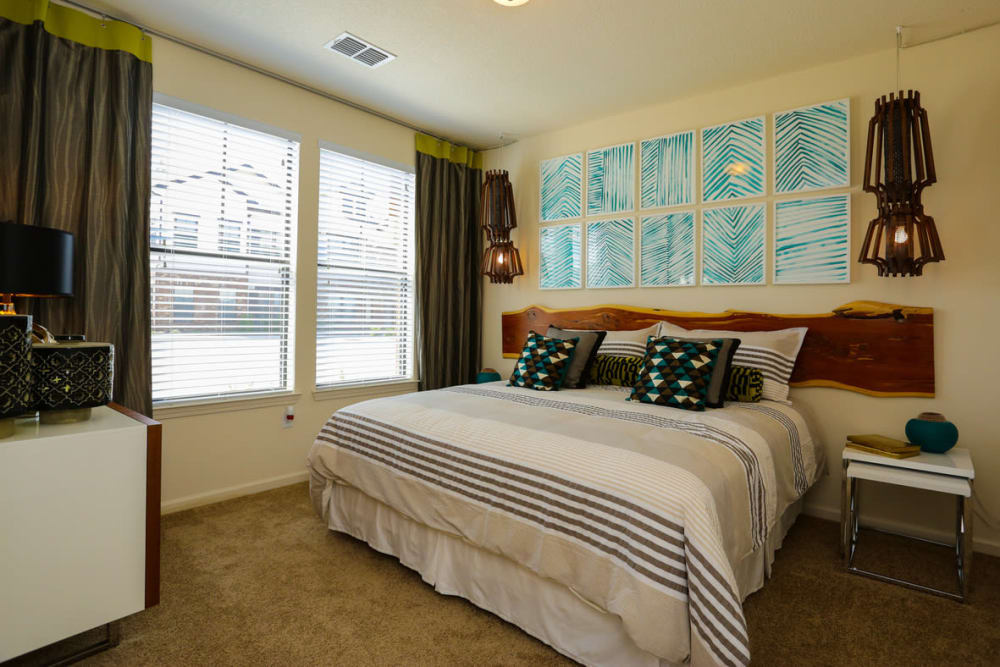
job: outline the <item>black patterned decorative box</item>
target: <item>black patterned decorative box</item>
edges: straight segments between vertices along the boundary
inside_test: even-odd
[[[33,345],[32,362],[32,389],[33,407],[40,411],[40,422],[45,423],[62,423],[89,419],[91,408],[105,405],[112,400],[114,356],[114,346],[109,343],[72,341],[56,343],[41,343]]]
[[[4,437],[14,432],[12,418],[32,410],[31,381],[31,339],[32,317],[23,315],[0,315],[0,437]]]

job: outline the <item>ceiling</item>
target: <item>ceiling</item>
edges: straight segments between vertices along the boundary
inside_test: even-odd
[[[512,9],[485,0],[80,0],[84,4],[198,44],[383,112],[445,137],[478,148],[495,145],[500,131],[509,137],[526,136],[618,112],[892,47],[896,25],[906,25],[905,41],[917,42],[1000,20],[1000,2],[994,0],[536,0]],[[321,47],[345,30],[397,55],[397,60],[372,70]]]

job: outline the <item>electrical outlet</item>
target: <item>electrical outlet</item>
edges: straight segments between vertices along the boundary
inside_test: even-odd
[[[283,417],[283,428],[291,428],[294,424],[294,420],[295,416],[294,411],[294,406],[287,406],[284,412]]]

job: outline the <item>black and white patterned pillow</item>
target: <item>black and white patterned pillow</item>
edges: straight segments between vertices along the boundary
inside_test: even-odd
[[[514,386],[546,391],[558,390],[562,384],[574,355],[578,338],[562,340],[541,335],[531,330],[521,354],[515,366],[509,381],[510,386]]]
[[[655,404],[695,411],[705,411],[706,400],[716,362],[724,344],[724,340],[680,340],[669,337],[656,338],[650,337],[641,369],[635,383],[629,400]]]

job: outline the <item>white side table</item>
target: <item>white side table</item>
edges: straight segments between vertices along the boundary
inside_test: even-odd
[[[896,459],[845,448],[843,454],[843,474],[841,520],[841,553],[848,571],[857,574],[964,602],[968,594],[971,574],[973,521],[972,508],[974,469],[969,450],[962,448],[954,448],[943,454],[922,453],[914,457],[903,459]],[[929,490],[954,495],[957,499],[955,544],[946,543],[903,535],[901,536],[956,549],[958,593],[933,588],[855,567],[854,562],[859,526],[859,480],[865,480]]]

